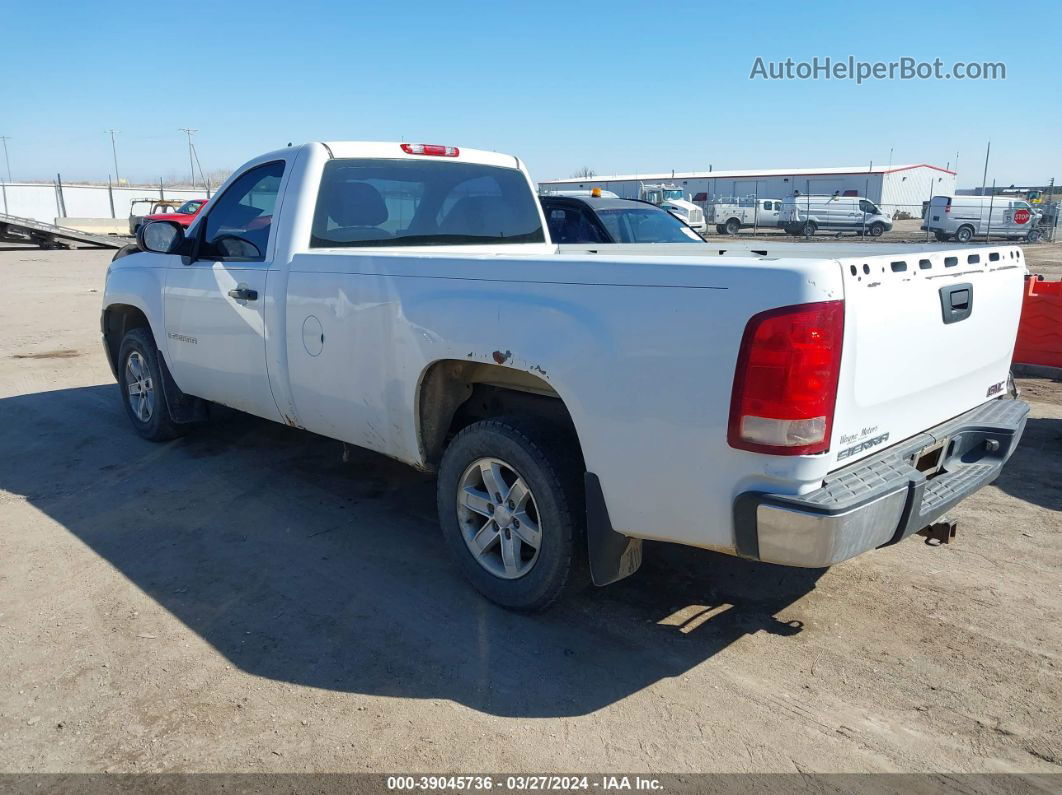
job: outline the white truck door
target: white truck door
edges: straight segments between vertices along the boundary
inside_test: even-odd
[[[265,418],[282,419],[270,389],[266,365],[266,335],[263,312],[266,295],[266,281],[272,253],[270,243],[273,215],[285,166],[279,161],[250,168],[211,203],[206,216],[197,226],[198,250],[196,259],[168,268],[164,296],[167,360],[176,381],[183,391]]]

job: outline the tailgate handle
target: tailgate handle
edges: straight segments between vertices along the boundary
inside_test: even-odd
[[[973,299],[973,286],[970,282],[940,288],[940,298],[944,325],[959,322],[969,317],[972,311]]]

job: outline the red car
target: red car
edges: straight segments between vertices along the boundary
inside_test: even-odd
[[[161,213],[144,216],[143,222],[156,221],[167,221],[176,223],[185,228],[189,226],[206,204],[208,199],[193,199],[187,201],[181,205],[172,213]]]

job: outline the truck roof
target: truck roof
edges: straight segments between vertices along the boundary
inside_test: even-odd
[[[496,152],[468,148],[452,144],[441,144],[458,150],[455,156],[437,156],[407,153],[402,146],[412,146],[409,142],[337,141],[330,142],[320,142],[334,158],[372,158],[430,160],[466,162],[509,168],[522,168],[522,162],[515,156]]]
[[[543,194],[538,197],[543,201],[547,200],[556,202],[565,201],[583,203],[596,210],[623,209],[629,209],[633,207],[657,207],[653,204],[642,200],[605,197],[577,196],[562,196]]]

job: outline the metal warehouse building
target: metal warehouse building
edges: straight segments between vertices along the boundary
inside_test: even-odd
[[[903,210],[918,218],[923,203],[938,194],[951,194],[955,192],[956,172],[929,164],[909,164],[875,167],[780,169],[687,172],[679,172],[541,181],[538,188],[544,193],[566,190],[591,189],[597,187],[614,192],[623,197],[638,197],[640,186],[646,184],[665,184],[679,186],[696,202],[710,202],[726,197],[744,197],[752,195],[766,199],[782,199],[798,191],[802,194],[843,194],[865,196],[891,215]]]

